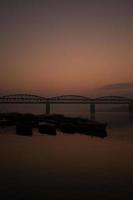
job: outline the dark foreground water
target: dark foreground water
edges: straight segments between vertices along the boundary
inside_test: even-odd
[[[97,119],[104,121],[108,121],[108,137],[102,139],[95,137],[77,134],[72,135],[59,133],[55,136],[41,135],[35,129],[33,137],[17,136],[13,128],[6,128],[0,129],[0,199],[18,200],[33,199],[37,200],[44,199],[48,200],[55,199],[59,199],[63,200],[70,199],[78,199],[82,200],[86,199],[95,200],[128,200],[133,199],[133,122],[129,120],[128,113],[111,113],[107,114],[98,114]]]

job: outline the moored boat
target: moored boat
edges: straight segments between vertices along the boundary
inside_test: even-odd
[[[19,135],[28,136],[32,136],[33,132],[32,131],[32,124],[31,123],[23,122],[18,122],[16,125],[16,134]]]
[[[59,127],[59,130],[65,133],[75,133],[77,130],[77,128],[75,124],[68,122],[69,123],[65,122],[67,123],[61,123]]]
[[[82,132],[80,133],[85,132],[93,132],[91,131],[96,132],[105,132],[106,131],[107,123],[102,123],[94,121],[90,121],[86,122],[78,123],[77,126],[78,132]]]
[[[42,122],[43,123],[39,123],[38,128],[38,130],[40,133],[52,135],[56,135],[56,126],[53,124]]]
[[[11,120],[2,119],[1,121],[0,119],[0,126],[14,126],[15,124],[16,123]]]

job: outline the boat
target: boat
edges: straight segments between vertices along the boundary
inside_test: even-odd
[[[4,119],[0,120],[0,126],[4,127],[5,126],[14,126],[16,124],[11,120]]]
[[[19,135],[28,136],[32,136],[33,132],[32,131],[32,124],[31,123],[23,122],[17,122],[16,127],[16,134]]]
[[[62,123],[59,125],[59,130],[64,133],[75,133],[77,130],[77,128],[75,124],[68,122],[64,123],[66,122]]]
[[[94,136],[98,137],[103,138],[107,137],[106,126],[107,128],[107,123],[102,123],[94,121],[95,122],[91,121],[93,122],[81,123],[79,123],[77,127],[78,130],[76,131],[79,132],[81,134],[90,136]]]
[[[56,126],[53,124],[48,123],[44,122],[40,123],[39,123],[38,127],[38,131],[43,134],[54,135],[56,135]]]

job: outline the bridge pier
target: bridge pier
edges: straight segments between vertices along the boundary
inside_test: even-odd
[[[90,120],[95,120],[95,105],[96,104],[92,103],[90,105]]]
[[[46,104],[46,114],[49,115],[50,113],[50,102],[47,101]]]

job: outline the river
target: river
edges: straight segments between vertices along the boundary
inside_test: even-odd
[[[133,121],[129,118],[128,113],[99,113],[96,114],[97,120],[108,122],[107,132],[108,136],[103,139],[97,137],[93,137],[85,135],[75,134],[64,134],[60,132],[55,136],[51,136],[43,134],[39,134],[35,128],[33,137],[19,136],[15,134],[15,129],[11,127],[0,128],[0,199],[19,200],[31,199],[33,200],[44,199],[48,200],[52,199],[71,200],[80,200],[84,199],[97,200],[120,200],[125,199],[129,200],[133,198]]]

